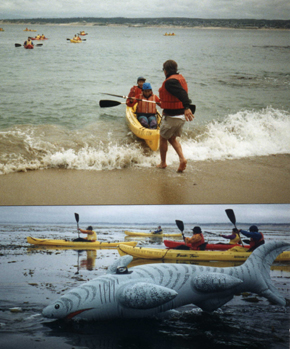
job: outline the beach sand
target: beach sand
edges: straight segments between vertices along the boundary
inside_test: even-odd
[[[128,204],[132,205],[143,204],[207,204],[270,203],[290,203],[290,155],[278,155],[273,156],[248,158],[236,160],[189,162],[186,171],[180,174],[176,172],[178,164],[169,166],[165,169],[152,168],[128,168],[120,170],[104,171],[93,171],[54,169],[16,173],[0,176],[0,184],[1,190],[0,205],[85,205]]]

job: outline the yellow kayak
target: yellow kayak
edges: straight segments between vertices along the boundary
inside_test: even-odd
[[[151,129],[143,127],[137,119],[137,117],[135,113],[134,112],[133,108],[127,106],[126,111],[126,119],[130,130],[139,138],[143,139],[150,148],[151,150],[156,151],[159,149],[159,140],[160,134],[159,130],[161,121],[161,116],[159,112],[157,110],[157,116],[156,114],[157,122],[157,129]]]
[[[234,248],[230,250],[224,251],[206,251],[184,250],[160,249],[155,248],[139,247],[128,246],[120,244],[118,251],[120,255],[129,254],[135,258],[139,258],[157,260],[165,260],[188,261],[245,261],[251,254],[251,252],[246,252],[246,249],[240,248]],[[290,261],[290,251],[285,251],[276,258],[276,262],[286,261]]]
[[[98,241],[92,242],[78,242],[62,240],[50,239],[42,239],[31,237],[27,237],[27,242],[34,245],[51,246],[69,247],[78,248],[90,248],[111,247],[117,247],[122,243],[123,245],[136,246],[138,242],[130,241],[132,242],[102,242]]]
[[[141,232],[136,232],[124,231],[124,232],[127,236],[140,237],[178,237],[178,238],[182,237],[182,234],[180,233],[167,234],[161,233],[154,234],[153,232],[149,233]]]
[[[70,39],[70,42],[75,43],[81,43],[82,41],[83,40],[78,40]]]

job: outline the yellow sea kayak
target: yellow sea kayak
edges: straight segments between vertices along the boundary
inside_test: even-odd
[[[153,232],[149,233],[141,232],[136,232],[124,231],[124,232],[127,236],[140,237],[178,237],[178,238],[182,237],[182,235],[181,233],[165,234],[163,233],[153,234]]]
[[[156,114],[157,122],[157,129],[151,129],[143,127],[137,119],[137,117],[135,113],[134,112],[133,108],[127,106],[126,111],[126,119],[129,127],[132,132],[139,138],[143,139],[150,148],[151,150],[156,151],[159,149],[159,143],[160,131],[159,131],[161,120],[161,116],[159,112],[157,110],[157,116]]]
[[[135,258],[139,258],[157,260],[165,260],[188,261],[244,261],[251,255],[251,252],[245,252],[245,249],[241,248],[233,248],[234,251],[229,250],[225,251],[208,251],[180,250],[164,249],[141,247],[125,246],[127,245],[120,244],[118,251],[120,255],[129,254]],[[286,261],[290,261],[290,251],[286,251],[281,254],[276,258],[276,262]]]
[[[63,240],[49,239],[42,239],[31,237],[27,237],[27,242],[31,244],[37,245],[48,246],[54,246],[80,248],[90,248],[111,247],[117,247],[122,243],[123,245],[136,246],[138,242],[133,241],[129,242],[115,242],[117,243],[109,242],[102,242],[98,241],[92,242],[76,242]]]
[[[73,43],[81,43],[82,41],[83,40],[78,40],[70,39],[70,42]]]

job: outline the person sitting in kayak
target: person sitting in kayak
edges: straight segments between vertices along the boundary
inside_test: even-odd
[[[229,244],[234,244],[232,245],[241,244],[242,241],[241,240],[239,232],[237,228],[233,228],[232,230],[232,234],[230,235],[226,235],[220,234],[218,235],[224,238],[229,239],[230,239]]]
[[[78,230],[80,233],[87,234],[87,236],[86,238],[82,238],[80,237],[76,239],[75,239],[72,241],[79,242],[93,242],[97,240],[97,235],[95,231],[93,231],[93,227],[92,226],[88,226],[86,230],[82,229],[79,228]]]
[[[34,44],[30,37],[28,37],[28,39],[24,42],[24,46],[26,46],[30,45],[34,46]]]
[[[45,39],[45,35],[43,33],[41,36],[41,39]]]
[[[193,232],[193,236],[189,238],[187,237],[185,237],[184,242],[185,240],[185,245],[180,245],[174,248],[174,249],[187,250],[205,250],[206,244],[201,228],[199,226],[195,226],[192,230]]]
[[[261,233],[256,225],[252,225],[251,227],[250,225],[249,231],[239,230],[239,232],[246,236],[250,238],[250,248],[248,251],[248,252],[252,252],[253,251],[258,247],[264,244],[265,243],[264,239],[264,235]]]
[[[130,90],[128,97],[127,101],[126,99],[126,104],[128,107],[132,107],[135,105],[135,101],[133,98],[142,93],[142,87],[146,80],[144,77],[140,76],[137,80],[137,86],[134,85]]]
[[[151,84],[149,83],[144,83],[142,87],[142,93],[136,96],[137,99],[141,99],[141,101],[139,100],[135,100],[135,104],[137,103],[136,113],[137,117],[138,120],[143,127],[152,129],[156,129],[157,127],[157,122],[156,115],[157,111],[156,104],[161,105],[161,103],[159,97],[153,94]]]
[[[153,234],[161,234],[163,231],[161,227],[162,226],[158,226],[158,229],[153,232]]]

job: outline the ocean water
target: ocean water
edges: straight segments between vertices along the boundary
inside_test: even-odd
[[[129,167],[154,167],[159,161],[159,152],[153,152],[130,132],[125,122],[125,105],[109,108],[99,108],[100,99],[109,99],[124,102],[125,99],[108,96],[102,93],[127,95],[139,76],[145,76],[156,94],[164,79],[162,64],[168,59],[176,59],[180,71],[188,82],[190,98],[197,108],[194,121],[186,124],[181,141],[185,156],[192,161],[222,160],[290,153],[290,108],[289,31],[275,30],[231,30],[174,28],[175,36],[164,36],[168,28],[122,27],[93,27],[34,25],[30,26],[36,33],[24,32],[26,25],[4,25],[5,32],[0,32],[0,68],[1,91],[0,114],[0,174],[22,171],[55,168],[80,169],[101,171]],[[46,34],[49,40],[38,42],[44,45],[30,50],[15,47],[15,43],[23,44],[27,35]],[[87,31],[86,41],[79,44],[71,44],[68,40],[81,30]],[[168,164],[178,160],[171,147],[168,154]]]
[[[109,265],[120,257],[116,249],[102,249],[96,250],[93,263],[88,267],[89,255],[88,251],[69,250],[58,248],[38,248],[27,243],[25,238],[30,235],[38,238],[71,239],[77,237],[76,224],[0,224],[0,242],[0,346],[5,349],[32,348],[86,348],[109,349],[122,348],[126,349],[143,348],[150,349],[163,348],[174,349],[207,348],[264,349],[289,349],[289,306],[285,307],[272,305],[264,298],[253,294],[237,295],[228,303],[213,313],[207,313],[192,305],[189,305],[168,313],[161,317],[152,319],[97,322],[82,322],[70,323],[42,318],[41,312],[43,308],[69,290],[97,276],[105,274]],[[127,224],[103,224],[91,222],[97,232],[99,241],[126,241],[124,230],[147,231],[152,230],[153,225]],[[286,263],[274,263],[270,272],[271,278],[275,286],[283,296],[289,298],[290,281],[290,264]],[[266,241],[279,240],[290,241],[289,225],[273,224],[258,225],[265,235]],[[203,224],[201,229],[217,234],[221,232],[227,233],[232,229],[232,224]],[[164,247],[162,239],[138,238],[138,245],[159,248]],[[163,228],[169,233],[176,233],[177,227],[173,224],[164,224]],[[206,241],[217,242],[221,238],[205,233]],[[242,224],[238,226],[245,229],[249,226]],[[11,309],[19,309],[19,312],[12,312]],[[214,263],[216,267],[227,267]],[[129,268],[135,265],[133,261]],[[143,263],[139,260],[138,265]]]

